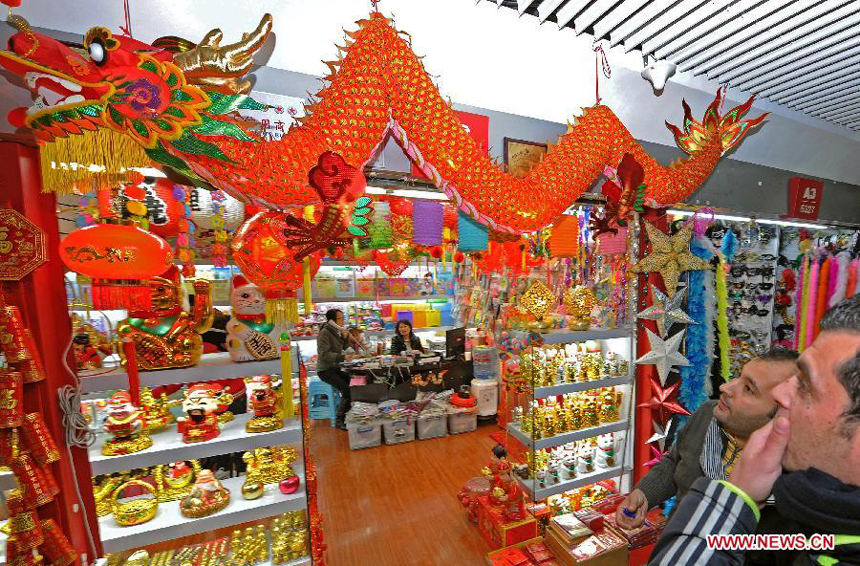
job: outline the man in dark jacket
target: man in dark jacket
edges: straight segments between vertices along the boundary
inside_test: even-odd
[[[344,316],[342,310],[332,309],[326,312],[326,321],[321,327],[317,341],[317,372],[321,380],[327,383],[339,391],[342,397],[337,410],[336,427],[345,430],[345,417],[351,405],[349,385],[349,376],[340,369],[340,363],[349,359],[353,356],[344,354],[344,350],[348,347],[348,334],[344,326]]]
[[[620,526],[631,529],[641,526],[647,511],[675,495],[680,502],[695,480],[703,476],[718,480],[726,479],[750,435],[773,417],[777,408],[773,395],[773,388],[789,379],[796,371],[797,352],[775,348],[745,365],[739,377],[721,386],[720,400],[706,402],[693,414],[680,432],[673,447],[634,488],[617,511],[616,518]],[[631,517],[624,513],[625,509],[636,516]]]
[[[820,334],[800,356],[798,373],[774,390],[779,409],[775,418],[751,436],[728,481],[698,478],[678,507],[657,545],[649,563],[661,565],[688,564],[728,565],[743,563],[745,545],[736,540],[709,540],[709,535],[740,535],[754,533],[765,499],[772,493],[780,515],[798,523],[809,538],[802,542],[804,547],[795,564],[823,565],[860,564],[860,295],[854,295],[829,310],[821,321]],[[812,534],[833,535],[833,540],[822,540]]]

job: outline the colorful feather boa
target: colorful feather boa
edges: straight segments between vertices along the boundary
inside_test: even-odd
[[[688,324],[685,340],[685,354],[691,365],[680,367],[681,383],[679,398],[684,406],[691,412],[695,412],[709,398],[710,380],[710,373],[713,351],[712,325],[708,320],[708,304],[712,302],[706,288],[705,280],[710,276],[710,272],[702,270],[687,272],[688,288],[688,298],[687,313],[697,324]],[[709,261],[714,255],[701,243],[700,237],[692,240],[691,249],[693,254]],[[711,346],[709,356],[709,342]]]
[[[715,273],[717,301],[718,310],[717,317],[718,336],[720,351],[720,374],[724,381],[728,382],[731,376],[731,368],[729,358],[730,341],[729,334],[727,308],[727,296],[726,269],[728,266],[723,257],[720,257],[719,265]]]

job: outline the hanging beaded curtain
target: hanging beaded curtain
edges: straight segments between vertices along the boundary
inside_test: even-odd
[[[577,216],[571,215],[563,215],[554,224],[551,231],[550,244],[550,252],[553,257],[573,258],[577,256],[578,246],[578,220]]]
[[[442,203],[436,201],[422,200],[415,200],[413,204],[412,216],[413,226],[413,234],[412,239],[414,243],[426,245],[440,245],[442,241],[444,212]]]
[[[457,225],[458,235],[458,250],[471,252],[482,251],[488,250],[488,228],[462,212],[458,212],[458,221]]]
[[[393,243],[392,236],[391,215],[390,202],[378,201],[374,203],[374,208],[369,229],[370,238],[369,247],[374,249],[391,247]]]

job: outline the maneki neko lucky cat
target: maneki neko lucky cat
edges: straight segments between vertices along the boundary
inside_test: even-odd
[[[185,397],[181,407],[187,416],[177,418],[178,430],[182,435],[184,443],[191,443],[204,442],[216,438],[220,433],[220,427],[217,412],[224,405],[223,396],[222,390],[219,386],[207,383],[197,383],[189,387],[185,392]]]
[[[241,275],[235,275],[231,281],[231,307],[232,317],[227,324],[227,347],[232,361],[239,362],[276,359],[279,355],[279,338],[285,330],[281,325],[266,322],[265,311],[265,297],[261,289]]]
[[[209,330],[213,320],[210,283],[201,279],[192,280],[195,293],[191,314],[184,312],[181,305],[181,288],[178,268],[173,266],[160,276],[150,279],[151,308],[145,311],[129,310],[129,318],[122,320],[117,326],[117,332],[123,340],[131,340],[134,344],[138,367],[143,370],[152,370],[194,366],[199,360],[204,349],[201,334]],[[128,363],[124,351],[119,348],[123,367]]]

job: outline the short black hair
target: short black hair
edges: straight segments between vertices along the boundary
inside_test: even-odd
[[[851,297],[844,299],[825,312],[820,324],[820,331],[838,331],[856,333],[860,333],[860,294],[856,294]],[[849,397],[849,405],[842,415],[849,423],[856,424],[860,423],[860,349],[854,355],[843,362],[837,369],[837,375]]]
[[[788,349],[780,346],[773,346],[766,351],[756,359],[768,362],[779,362],[784,361],[795,362],[799,359],[799,354],[797,351]]]
[[[329,309],[325,314],[327,322],[328,321],[336,321],[338,313],[342,313],[343,312],[339,309]]]

